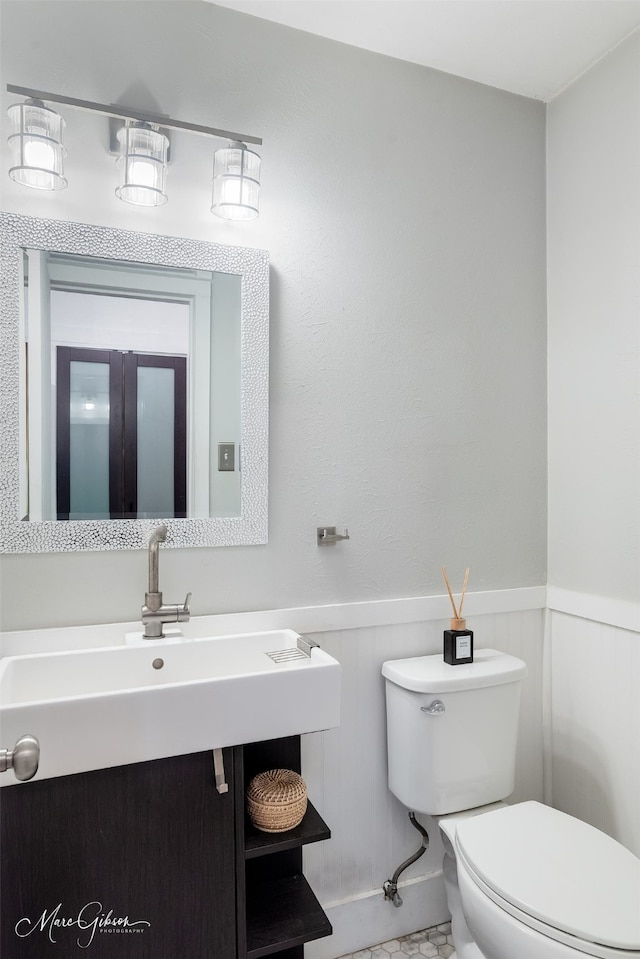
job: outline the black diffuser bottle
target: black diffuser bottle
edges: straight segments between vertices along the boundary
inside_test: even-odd
[[[459,618],[451,618],[450,623],[450,629],[444,631],[444,649],[443,653],[445,662],[451,665],[469,664],[473,662],[473,631],[466,628],[466,620]]]
[[[455,604],[445,568],[441,568],[455,617],[450,620],[450,629],[444,631],[444,638],[443,657],[445,662],[452,666],[473,663],[473,631],[466,629],[466,620],[462,618],[462,611],[469,575],[469,568],[466,569],[459,608]]]

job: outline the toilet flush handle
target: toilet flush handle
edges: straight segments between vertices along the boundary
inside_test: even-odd
[[[427,706],[420,706],[421,711],[425,712],[431,715],[439,715],[445,712],[445,706],[443,702],[439,700],[435,700]]]

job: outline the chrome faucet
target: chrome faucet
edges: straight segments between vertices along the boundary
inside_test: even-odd
[[[190,619],[190,605],[191,593],[187,594],[184,605],[163,604],[162,593],[159,589],[159,546],[161,542],[165,542],[167,535],[167,528],[164,524],[155,529],[149,540],[149,588],[145,595],[145,604],[142,608],[142,622],[145,628],[143,635],[145,639],[153,639],[160,638],[164,635],[163,630],[164,623],[185,622]]]

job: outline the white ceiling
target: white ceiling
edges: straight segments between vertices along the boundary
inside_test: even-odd
[[[219,5],[387,55],[414,62],[532,98],[549,101],[640,25],[640,0],[208,0]]]

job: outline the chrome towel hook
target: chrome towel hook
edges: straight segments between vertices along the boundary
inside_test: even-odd
[[[335,545],[337,542],[350,539],[348,529],[345,528],[344,534],[337,534],[335,526],[329,526],[325,527],[317,527],[317,545],[320,546]]]

